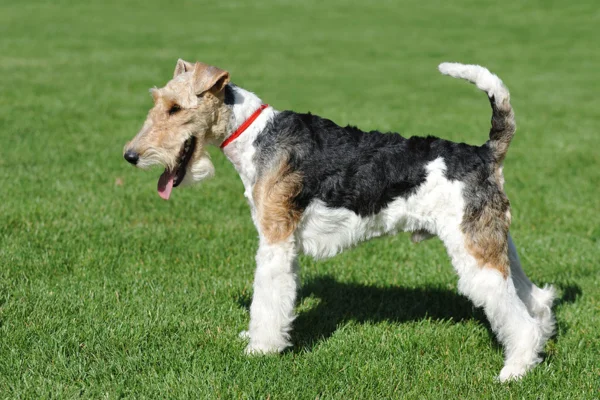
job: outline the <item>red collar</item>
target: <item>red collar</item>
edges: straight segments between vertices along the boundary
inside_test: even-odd
[[[265,108],[266,109],[269,105],[267,104],[262,104],[243,124],[239,126],[237,130],[224,141],[220,146],[221,149],[225,148],[229,144],[242,134],[259,116]]]

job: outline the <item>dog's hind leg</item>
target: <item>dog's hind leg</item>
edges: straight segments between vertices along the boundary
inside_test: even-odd
[[[545,343],[544,334],[537,319],[531,316],[526,306],[517,293],[517,289],[513,280],[509,273],[508,258],[504,252],[504,265],[498,265],[493,261],[482,259],[473,255],[473,249],[461,233],[457,232],[453,235],[446,236],[444,240],[453,264],[459,275],[458,290],[465,295],[477,306],[483,308],[492,328],[505,351],[505,364],[499,375],[501,381],[519,378],[540,361],[538,355]]]
[[[510,264],[510,273],[519,296],[532,316],[536,318],[542,330],[544,343],[554,332],[555,321],[552,312],[551,308],[556,295],[554,287],[548,286],[540,288],[531,282],[523,270],[512,238],[509,233],[508,240],[508,253]]]

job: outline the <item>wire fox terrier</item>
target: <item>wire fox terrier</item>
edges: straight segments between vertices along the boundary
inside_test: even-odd
[[[231,83],[229,73],[214,66],[178,60],[172,79],[165,87],[150,89],[155,103],[140,131],[124,148],[124,158],[141,169],[159,164],[166,168],[158,180],[158,195],[168,200],[174,187],[203,180],[214,175],[214,168],[206,151],[206,145],[219,146],[239,173],[259,236],[253,297],[250,310],[247,353],[279,352],[291,345],[290,337],[299,282],[297,255],[301,252],[319,259],[330,257],[357,243],[374,237],[408,231],[416,242],[438,235],[443,242],[459,277],[458,290],[479,307],[483,307],[492,327],[505,351],[505,364],[499,375],[501,381],[519,378],[540,361],[539,355],[555,327],[551,309],[555,293],[552,287],[538,288],[525,275],[509,232],[511,217],[509,201],[503,189],[503,161],[516,128],[508,91],[499,78],[481,66],[444,63],[439,66],[441,73],[472,82],[489,96],[492,109],[492,125],[487,142],[482,147],[456,143],[430,136],[405,138],[396,133],[364,132],[352,126],[342,127],[316,115],[274,110],[254,94]]]

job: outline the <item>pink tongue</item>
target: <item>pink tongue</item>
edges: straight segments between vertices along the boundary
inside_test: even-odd
[[[175,173],[168,171],[167,168],[159,178],[157,188],[159,196],[165,200],[169,199],[173,186],[174,181]]]

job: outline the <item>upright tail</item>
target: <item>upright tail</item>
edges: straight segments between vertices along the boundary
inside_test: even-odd
[[[457,78],[461,78],[473,83],[480,89],[486,92],[490,100],[493,112],[491,122],[492,126],[489,135],[490,139],[488,143],[498,164],[502,163],[515,132],[516,126],[513,109],[510,103],[510,95],[508,90],[500,78],[482,66],[476,65],[466,65],[458,63],[441,63],[438,68],[441,73],[447,75]]]

